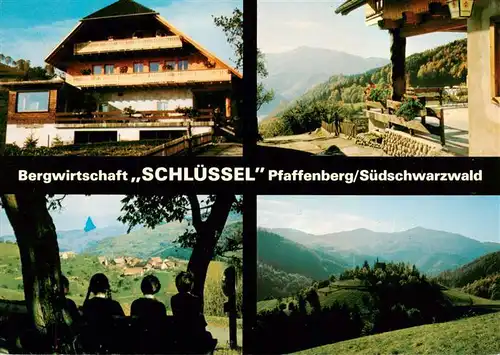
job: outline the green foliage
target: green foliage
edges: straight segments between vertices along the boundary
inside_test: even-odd
[[[420,112],[424,109],[424,105],[420,102],[418,100],[416,97],[409,97],[411,98],[406,98],[402,103],[400,107],[396,110],[395,114],[399,117],[403,117],[406,121],[410,121],[412,120],[417,116],[419,116]]]
[[[226,16],[213,17],[214,23],[217,27],[221,28],[225,35],[228,43],[232,48],[234,52],[234,56],[233,60],[237,69],[242,69],[243,65],[243,52],[244,48],[243,43],[243,13],[240,9],[236,8],[230,17]],[[257,89],[257,112],[262,105],[272,101],[274,97],[274,92],[266,90],[260,82]],[[257,56],[257,75],[262,79],[268,76],[268,72],[266,68],[264,54],[258,49]]]
[[[424,324],[448,320],[452,315],[450,302],[437,283],[430,281],[413,266],[402,263],[387,263],[375,262],[372,267],[366,261],[362,266],[344,271],[336,282],[332,283],[328,280],[318,282],[298,292],[292,301],[295,305],[287,308],[293,312],[284,313],[279,299],[273,303],[267,300],[268,308],[259,307],[259,319],[263,329],[280,329],[287,326],[288,331],[283,334],[287,340],[294,339],[291,343],[279,343],[277,351],[287,353],[297,349],[377,333]],[[267,343],[267,339],[261,339],[268,346],[274,346]],[[288,326],[288,322],[292,322],[294,326]],[[340,322],[343,328],[337,327]]]
[[[258,248],[257,255],[258,261],[281,271],[291,274],[299,274],[311,279],[320,280],[326,279],[332,274],[337,274],[344,270],[345,266],[344,262],[333,255],[322,253],[299,244],[284,238],[279,235],[260,228],[257,232],[257,244]]]
[[[25,140],[23,146],[24,149],[28,150],[37,148],[38,143],[38,139],[34,137],[34,135],[32,132]]]
[[[53,138],[52,142],[52,146],[56,146],[55,147],[64,145],[64,143],[61,138],[61,137],[57,135]]]
[[[365,92],[366,96],[369,101],[379,102],[385,105],[387,100],[391,97],[392,91],[391,87],[387,84],[380,84],[378,85],[370,85],[366,91]]]
[[[466,82],[467,74],[467,42],[464,38],[436,48],[409,56],[406,62],[406,70],[409,75],[410,85],[414,87],[438,87],[459,85]],[[364,88],[375,85],[382,87],[391,83],[391,64],[380,68],[370,70],[362,74],[350,75],[333,75],[325,82],[316,86],[285,108],[283,112],[299,105],[310,105],[316,102],[329,100],[336,102],[343,100],[351,102],[360,98],[355,94],[359,91],[359,87]],[[381,98],[388,93],[381,93]]]
[[[292,296],[312,283],[312,279],[298,274],[293,274],[282,271],[260,262],[258,262],[257,271],[257,300],[263,300],[269,298],[282,298]]]
[[[480,297],[493,300],[500,300],[500,273],[482,278],[471,283],[463,287],[462,290],[467,293]]]
[[[54,145],[51,147],[20,147],[15,144],[7,144],[5,150],[5,155],[10,156],[140,156],[151,149],[167,142],[165,139],[155,139],[151,140],[129,141],[96,143],[77,145]]]
[[[437,282],[449,287],[463,287],[476,281],[500,273],[500,251],[495,252],[484,255],[469,263],[455,270],[450,270],[443,272],[436,277]]]
[[[364,101],[364,87],[363,87],[359,85],[353,85],[353,86],[345,88],[342,92],[341,94],[341,98],[343,102],[348,103],[359,103]]]

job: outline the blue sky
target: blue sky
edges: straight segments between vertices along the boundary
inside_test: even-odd
[[[334,8],[340,4],[341,0],[316,0],[312,1],[276,0],[259,0],[258,5],[258,45],[265,52],[280,52],[304,46],[334,49],[366,57],[389,57],[389,42],[388,32],[365,26],[363,9],[359,9],[347,16],[334,15]],[[113,0],[0,0],[0,52],[15,59],[22,58],[31,60],[35,65],[42,65],[44,59],[50,52],[71,30],[81,18],[114,2]],[[141,0],[140,3],[157,11],[167,20],[225,60],[233,56],[222,32],[214,26],[211,15],[229,15],[235,7],[242,8],[242,0]],[[427,35],[410,38],[407,45],[408,54],[422,51],[459,38],[464,38],[463,34],[446,34],[434,33]]]
[[[64,198],[62,211],[52,211],[51,215],[58,230],[83,230],[88,216],[91,216],[93,221],[97,228],[119,225],[117,218],[120,214],[121,205],[121,199],[125,196],[117,195],[93,195],[89,196],[79,195],[69,195]],[[12,235],[13,232],[4,210],[0,208],[0,236],[5,235]]]
[[[322,234],[364,228],[382,232],[395,232],[409,229],[417,226],[432,229],[458,233],[467,237],[483,241],[491,241],[500,242],[500,196],[259,196],[257,203],[257,218],[259,226],[270,228],[292,228],[315,234]]]
[[[389,58],[390,44],[390,39],[387,31],[379,30],[377,26],[369,27],[365,25],[364,8],[359,9],[346,16],[338,15],[333,12],[344,0],[258,0],[258,46],[265,52],[281,52],[303,46],[333,49],[365,57],[378,57]],[[465,34],[455,34],[433,33],[427,35],[412,37],[407,40],[407,55],[435,47],[460,38],[465,38]]]
[[[113,0],[0,0],[0,53],[11,56],[15,59],[22,58],[31,60],[35,65],[42,65],[44,59],[57,44],[72,30],[80,19],[116,1]],[[213,23],[212,15],[230,15],[235,7],[242,8],[242,0],[214,0],[210,1],[196,0],[139,0],[138,2],[159,12],[161,16],[185,33],[225,60],[232,58],[232,49],[227,45],[225,37],[221,30],[215,27]]]

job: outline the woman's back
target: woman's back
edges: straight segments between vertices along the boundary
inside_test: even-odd
[[[135,300],[131,306],[131,316],[135,316],[150,321],[161,321],[165,319],[166,315],[166,308],[164,304],[160,301],[156,299],[143,297]]]
[[[109,298],[95,297],[86,301],[83,307],[83,315],[87,322],[100,322],[103,320],[110,319],[111,321],[113,316],[124,316],[123,310],[120,304],[116,301]]]

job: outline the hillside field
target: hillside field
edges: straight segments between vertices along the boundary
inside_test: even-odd
[[[420,326],[344,341],[299,352],[297,354],[309,355],[324,354],[371,354],[451,354],[456,355],[461,354],[465,355],[476,354],[495,354],[500,352],[500,312],[491,314],[467,318],[450,322]]]
[[[81,305],[85,298],[90,278],[93,274],[102,272],[109,278],[113,293],[113,298],[120,302],[126,314],[130,312],[130,306],[133,300],[142,296],[140,288],[142,277],[127,276],[123,278],[121,270],[111,267],[105,267],[98,262],[97,256],[87,255],[82,254],[66,260],[61,260],[62,271],[68,278],[70,282],[70,291],[69,298],[73,299],[77,305]],[[11,300],[23,300],[24,296],[18,248],[16,244],[0,243],[0,257],[1,261],[0,268],[0,299]],[[177,293],[175,285],[175,277],[179,271],[183,270],[186,266],[182,266],[178,269],[169,271],[155,271],[154,273],[160,280],[162,286],[157,298],[164,302],[168,310],[170,307],[170,297]],[[212,261],[209,268],[206,287],[211,288],[213,284],[219,285],[225,265],[222,261]]]

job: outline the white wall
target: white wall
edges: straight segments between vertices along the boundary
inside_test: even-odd
[[[102,94],[101,98],[103,102],[107,102],[111,105],[120,110],[132,106],[133,109],[139,111],[149,111],[158,110],[158,102],[164,102],[166,107],[163,109],[170,110],[174,110],[179,107],[193,107],[193,94],[190,89],[182,88],[183,89],[174,88],[170,89],[146,90],[128,91],[124,91],[122,96],[118,96],[118,92]]]
[[[27,138],[32,134],[34,138],[38,139],[38,146],[49,146],[53,144],[53,141],[56,136],[66,144],[74,144],[74,131],[117,131],[119,141],[139,140],[140,135],[140,131],[158,131],[162,130],[169,131],[186,131],[186,127],[150,127],[106,128],[58,128],[53,124],[37,125],[36,128],[28,128],[10,123],[7,127],[7,135],[6,140],[7,144],[16,144],[21,147]],[[212,131],[212,127],[192,127],[192,134],[198,134]]]
[[[469,156],[500,156],[500,106],[492,104],[491,81],[490,52],[490,19],[491,17],[500,15],[500,0],[476,0],[471,18],[468,21],[468,63],[469,137]]]

